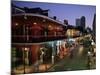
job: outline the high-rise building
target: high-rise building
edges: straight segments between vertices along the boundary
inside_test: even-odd
[[[93,35],[93,39],[95,43],[96,41],[96,14],[94,14],[93,25],[92,23]]]
[[[86,21],[85,16],[82,16],[81,19],[81,25],[84,31],[86,25]]]
[[[93,33],[95,36],[96,32],[96,14],[94,14],[93,24],[92,25]]]

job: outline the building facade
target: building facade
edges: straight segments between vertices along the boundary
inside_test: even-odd
[[[81,19],[81,25],[83,29],[83,32],[85,30],[86,22],[85,16],[82,16]]]
[[[39,72],[41,71],[39,66],[42,64],[46,64],[46,65],[50,64],[54,64],[56,60],[56,57],[59,57],[61,59],[66,55],[68,54],[69,50],[66,45],[67,44],[65,38],[66,40],[69,36],[70,38],[79,36],[80,32],[79,29],[73,26],[68,25],[68,21],[66,20],[65,19],[65,23],[63,23],[59,21],[56,20],[56,16],[55,18],[52,18],[48,17],[48,10],[43,10],[40,8],[21,8],[14,6],[12,10],[12,14],[11,21],[12,19],[11,25],[11,29],[12,33],[11,37],[12,43],[12,71],[14,71],[14,73],[17,73],[13,70],[15,69],[20,66],[24,66],[24,74],[25,72],[25,66],[29,66],[27,67],[33,66],[33,68],[36,68],[38,67],[38,71],[37,68],[36,71],[34,72]]]

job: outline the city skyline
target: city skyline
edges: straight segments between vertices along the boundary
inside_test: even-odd
[[[44,10],[49,9],[50,11],[49,10],[49,15],[50,17],[57,16],[57,19],[63,22],[64,19],[67,19],[69,24],[72,25],[74,25],[75,27],[76,23],[76,19],[81,17],[84,16],[85,16],[86,20],[86,27],[88,27],[92,28],[92,26],[94,15],[96,12],[96,6],[88,5],[82,5],[68,4],[64,4],[50,3],[36,2],[31,2],[27,1],[29,2],[25,1],[27,2],[23,1],[22,2],[20,1],[13,1],[12,3],[15,5],[24,8],[22,7],[34,8],[39,7],[43,9]]]

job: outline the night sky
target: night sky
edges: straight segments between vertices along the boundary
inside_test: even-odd
[[[86,28],[88,26],[92,28],[93,19],[94,15],[96,12],[96,6],[86,5],[82,5],[68,4],[60,4],[50,3],[36,2],[30,2],[26,1],[28,2],[22,1],[13,1],[13,4],[20,7],[27,7],[32,8],[39,7],[45,10],[48,9],[50,9],[49,14],[49,16],[54,17],[52,16],[57,16],[57,19],[63,22],[64,19],[67,19],[69,24],[74,25],[75,25],[76,18],[80,18],[81,16],[85,16],[86,18]]]

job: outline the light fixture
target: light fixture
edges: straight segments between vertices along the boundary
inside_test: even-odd
[[[20,24],[16,23],[14,24],[17,26]]]
[[[38,23],[35,22],[32,24],[36,25]]]
[[[23,49],[26,51],[27,51],[30,49],[28,48]]]
[[[43,22],[46,22],[45,18],[44,20],[43,18]]]

